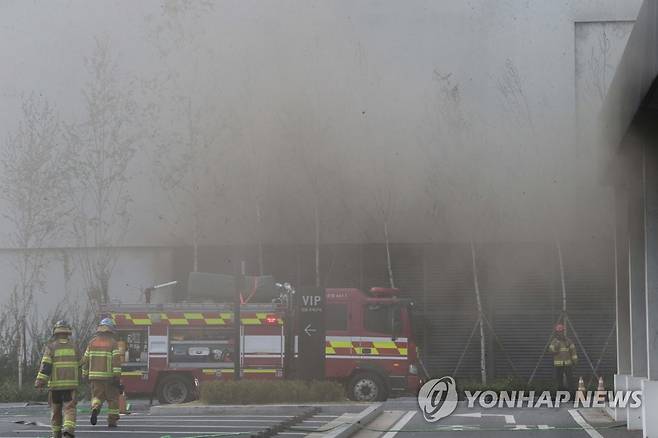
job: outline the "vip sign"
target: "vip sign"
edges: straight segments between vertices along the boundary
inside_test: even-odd
[[[299,354],[297,362],[297,374],[299,378],[307,380],[320,380],[324,378],[325,358],[325,317],[324,313],[325,301],[325,290],[320,288],[299,288],[297,292],[297,303],[298,319],[296,323],[296,333],[299,344]]]

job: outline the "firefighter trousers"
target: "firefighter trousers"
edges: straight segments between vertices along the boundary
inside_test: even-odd
[[[573,379],[573,375],[572,366],[568,365],[562,366],[555,366],[555,376],[558,390],[563,391],[569,391],[572,389]]]
[[[51,390],[49,393],[49,403],[51,410],[51,428],[54,438],[60,438],[64,432],[68,432],[72,437],[74,433],[76,425],[76,416],[77,402],[75,390]]]
[[[119,394],[119,390],[115,382],[111,380],[93,380],[90,382],[91,386],[91,393],[92,397],[91,404],[92,409],[96,409],[100,410],[104,401],[107,401],[108,405],[108,425],[116,425],[120,417],[119,414],[119,405],[118,400]]]

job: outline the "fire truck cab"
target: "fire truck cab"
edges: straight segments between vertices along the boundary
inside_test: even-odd
[[[109,304],[103,307],[101,314],[115,319],[122,358],[122,382],[127,394],[149,394],[157,397],[161,403],[180,403],[192,400],[198,395],[198,386],[207,381],[233,378],[235,331],[233,327],[233,303],[200,303],[126,304]],[[339,381],[345,385],[349,398],[361,401],[383,400],[394,394],[414,392],[419,386],[417,351],[412,334],[409,302],[396,297],[396,290],[373,287],[368,294],[356,288],[326,289],[325,320],[325,378]],[[241,379],[279,379],[294,376],[294,369],[305,365],[296,360],[286,360],[286,324],[294,324],[293,317],[286,304],[279,301],[268,303],[247,303],[240,306],[240,367]]]
[[[352,399],[362,401],[383,400],[392,395],[415,392],[419,388],[418,363],[418,354],[411,327],[410,302],[396,297],[397,290],[373,287],[368,294],[358,289],[347,288],[345,289],[326,289],[325,325],[326,329],[325,354],[325,376],[329,379],[339,380],[345,384],[348,396]]]

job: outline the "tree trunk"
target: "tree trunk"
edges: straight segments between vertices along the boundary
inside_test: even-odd
[[[195,214],[195,216],[193,234],[193,272],[198,272],[198,242],[199,238],[198,227],[198,221]]]
[[[474,287],[478,312],[480,335],[480,363],[482,384],[487,384],[486,352],[486,347],[484,327],[484,318],[483,313],[480,293],[476,259],[474,244],[471,241],[471,247],[472,263]]]
[[[17,365],[18,371],[18,389],[22,391],[23,375],[23,368],[24,366],[23,361],[24,357],[23,353],[24,347],[24,338],[23,333],[24,335],[23,329],[24,321],[19,322],[19,327],[17,327],[18,339],[18,352],[17,357],[18,361]]]
[[[23,360],[22,358],[23,366],[24,370],[26,369],[25,368],[28,363],[27,357],[28,355],[27,336],[26,319],[24,319],[22,330],[23,347],[22,352]]]
[[[562,297],[562,310],[563,314],[566,313],[567,307],[567,302],[565,278],[563,259],[561,247],[559,240],[556,240],[556,244],[558,255],[560,274],[561,283]]]
[[[104,272],[103,272],[100,280],[101,282],[101,297],[102,303],[108,303],[109,301],[109,275]]]
[[[314,209],[315,227],[315,284],[318,289],[321,285],[320,272],[320,227],[319,208],[316,201]]]
[[[263,238],[262,219],[261,210],[259,200],[256,203],[256,212],[258,228],[258,263],[259,275],[262,276],[264,275],[264,267],[263,244]]]
[[[561,319],[564,326],[564,332],[566,336],[568,330],[567,317],[567,297],[565,280],[565,276],[562,252],[560,242],[556,238],[556,244],[558,255],[560,274],[561,283],[562,299],[562,314]]]
[[[384,221],[384,225],[385,243],[387,259],[387,268],[388,272],[389,284],[391,288],[395,288],[394,276],[393,274],[391,257],[390,246],[390,242],[388,230],[388,221]]]

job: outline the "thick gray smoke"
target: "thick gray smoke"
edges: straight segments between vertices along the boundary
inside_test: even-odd
[[[126,240],[132,245],[188,243],[195,228],[205,243],[276,242],[296,243],[314,241],[314,211],[318,211],[323,242],[382,242],[384,221],[388,224],[392,242],[540,240],[601,237],[610,233],[609,189],[603,176],[605,154],[576,131],[572,69],[564,68],[566,46],[556,35],[573,24],[557,6],[535,1],[531,8],[487,2],[389,2],[372,7],[360,2],[193,2],[168,0],[135,2],[3,2],[0,8],[2,71],[1,127],[11,130],[24,93],[35,92],[48,97],[66,122],[78,120],[84,111],[83,85],[92,78],[84,68],[83,58],[93,56],[99,41],[106,45],[116,67],[116,79],[135,101],[134,125],[140,128],[136,154],[128,169],[132,216]]]

